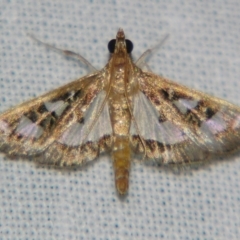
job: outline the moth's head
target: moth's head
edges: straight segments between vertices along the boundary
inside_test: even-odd
[[[125,35],[123,30],[120,28],[117,33],[116,38],[109,41],[108,45],[108,49],[111,54],[113,53],[118,54],[122,53],[125,54],[130,54],[132,52],[133,48],[133,44],[130,40],[126,39],[125,40]]]

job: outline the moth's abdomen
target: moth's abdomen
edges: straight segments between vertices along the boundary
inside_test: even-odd
[[[117,136],[114,143],[114,148],[112,154],[113,155],[115,178],[115,182],[116,188],[119,194],[123,195],[127,193],[129,185],[129,177],[130,165],[131,151],[128,137],[123,137]]]

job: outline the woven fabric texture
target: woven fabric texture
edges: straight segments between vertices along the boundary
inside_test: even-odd
[[[188,0],[111,1],[75,0],[42,1],[26,0],[1,0],[0,5],[0,108],[1,112],[22,102],[65,84],[88,73],[87,69],[79,62],[65,57],[34,42],[27,34],[32,34],[40,40],[63,49],[69,49],[79,53],[91,62],[96,68],[101,69],[108,61],[107,42],[114,37],[119,27],[123,28],[127,37],[134,42],[133,58],[137,59],[144,51],[158,43],[167,33],[171,36],[163,47],[152,56],[148,63],[154,73],[165,76],[177,82],[227,100],[240,106],[239,89],[240,85],[240,0],[204,0],[200,1]],[[13,161],[0,154],[0,240],[15,239],[127,239],[240,239],[240,154],[224,157],[223,160],[197,170],[185,170],[178,173],[146,165],[139,159],[134,159],[131,168],[130,187],[128,196],[124,199],[119,199],[115,191],[112,164],[110,156],[104,156],[98,159],[91,165],[79,170],[55,170],[40,166],[28,161]]]

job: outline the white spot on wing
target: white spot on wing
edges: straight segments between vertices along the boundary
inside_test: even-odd
[[[83,124],[77,123],[73,123],[63,134],[59,142],[70,146],[77,146],[81,143],[82,139],[82,128]]]
[[[178,100],[173,102],[175,106],[179,109],[181,113],[185,114],[187,111],[188,110],[194,109],[197,106],[198,102],[197,100],[192,100],[182,99],[182,98]]]
[[[23,136],[28,137],[38,138],[42,135],[43,131],[42,127],[38,126],[37,124],[32,122],[30,119],[25,116],[23,116],[20,120],[20,122],[16,130],[16,134],[17,133]]]
[[[212,149],[212,151],[217,151],[221,152],[222,151],[224,146],[224,142],[218,140],[215,135],[224,131],[227,130],[227,123],[225,119],[224,118],[224,114],[221,109],[219,112],[218,112],[209,119],[201,124],[200,129],[202,136],[206,136],[204,138],[206,143],[208,144],[208,149]]]
[[[2,130],[4,134],[8,134],[12,132],[11,131],[9,127],[8,123],[3,120],[0,120],[0,130]]]
[[[233,120],[232,125],[231,127],[233,128],[231,129],[235,129],[240,128],[240,115],[237,115],[235,119]]]
[[[155,140],[162,143],[167,144],[173,144],[184,141],[188,138],[181,129],[173,123],[169,121],[166,121],[162,123],[159,122],[159,115],[158,113],[151,103],[144,94],[140,92],[134,98],[134,108],[133,113],[139,129],[140,133],[144,139],[148,139]],[[133,121],[130,129],[130,135],[138,135],[138,133],[135,126]]]
[[[49,112],[55,112],[57,116],[60,116],[66,108],[68,105],[68,103],[63,102],[65,101],[60,100],[59,101],[53,102],[48,102],[44,103],[45,106]]]
[[[108,106],[106,103],[97,121],[93,127],[93,128],[89,134],[87,138],[88,141],[97,141],[102,137],[105,135],[111,135],[112,133],[112,129],[109,112]],[[91,116],[87,116],[88,114],[86,116],[86,120]],[[90,110],[88,113],[90,114]]]
[[[202,130],[207,131],[207,130],[214,134],[216,134],[224,131],[225,129],[226,131],[227,126],[226,122],[224,120],[223,114],[221,112],[217,112],[216,114],[211,117],[213,118],[211,118],[206,121],[202,123],[201,128]]]

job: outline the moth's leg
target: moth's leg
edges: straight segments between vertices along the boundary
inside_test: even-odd
[[[49,48],[66,56],[71,56],[69,57],[77,58],[79,60],[88,67],[91,72],[94,72],[98,70],[92,65],[92,64],[79,54],[76,53],[69,50],[60,49],[51,45],[47,43],[45,43],[33,36],[34,35],[28,34],[28,36],[32,38],[32,39],[48,48]]]
[[[155,53],[158,48],[162,47],[166,40],[168,39],[169,35],[167,35],[169,34],[165,35],[163,39],[156,45],[152,48],[145,51],[135,63],[138,67],[143,68],[141,67],[146,67],[149,71],[150,69],[150,68],[147,64],[146,62],[147,58],[151,56],[154,52]]]

